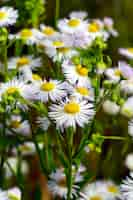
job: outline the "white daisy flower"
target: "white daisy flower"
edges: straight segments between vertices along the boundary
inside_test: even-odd
[[[66,96],[66,84],[63,82],[56,80],[52,80],[52,79],[48,81],[47,80],[41,81],[41,82],[38,88],[38,98],[43,102],[49,102],[47,101],[52,100],[54,102],[58,100],[60,100],[64,97]]]
[[[66,102],[62,101],[58,104],[54,104],[50,106],[50,108],[49,117],[53,120],[54,120],[57,126],[57,128],[61,128],[62,131],[65,128],[72,127],[75,129],[77,125],[81,127],[83,127],[83,126],[91,121],[95,113],[94,109],[93,104],[89,103],[86,101],[81,101],[78,99],[68,99]]]
[[[19,188],[15,187],[14,188],[8,189],[7,192],[8,198],[11,200],[21,200],[21,192]],[[3,198],[3,200],[4,200],[4,199]]]
[[[31,156],[35,154],[36,152],[35,144],[32,142],[24,142],[24,143],[18,146],[19,151],[20,151],[22,156]],[[17,149],[15,148],[13,148],[12,151],[14,155],[17,155]],[[43,144],[42,143],[38,143],[39,147],[42,149],[43,148]]]
[[[119,48],[119,53],[124,56],[130,59],[133,59],[133,48],[132,47],[130,48]]]
[[[85,99],[83,100],[88,100],[93,101],[94,99],[94,91],[92,87],[85,87],[81,86],[78,84],[76,85],[74,86],[76,87],[72,87],[71,91],[69,91],[71,95],[72,96],[76,98],[78,98],[82,100]]]
[[[89,87],[90,85],[90,79],[88,78],[88,74],[89,70],[87,68],[80,65],[75,65],[71,63],[68,61],[64,61],[64,63],[62,65],[62,69],[65,77],[70,83],[74,85],[78,82],[78,84],[82,86]]]
[[[88,15],[88,13],[84,11],[74,11],[70,13],[69,16],[71,18],[77,18],[82,20],[86,18]]]
[[[13,9],[12,7],[4,7],[0,8],[0,27],[5,26],[7,26],[15,24],[18,17],[18,11]]]
[[[102,187],[105,187],[105,191],[106,189],[105,193],[106,192],[108,196],[107,200],[109,199],[112,200],[116,198],[120,198],[121,197],[120,194],[120,190],[119,186],[117,186],[114,182],[109,180],[110,181],[103,181],[103,183]]]
[[[73,33],[78,31],[82,31],[85,30],[87,22],[82,20],[83,19],[77,18],[73,18],[75,17],[68,19],[62,19],[58,21],[58,27],[61,32],[66,33],[72,34]]]
[[[132,118],[133,116],[133,97],[129,97],[126,102],[122,105],[121,110],[121,114],[125,116],[125,117]]]
[[[120,69],[118,68],[107,68],[109,69],[105,70],[105,74],[111,83],[118,83],[120,81],[121,77],[122,74]]]
[[[98,19],[94,20],[90,23],[88,23],[86,27],[86,31],[90,37],[90,39],[91,37],[93,41],[94,40],[98,37],[100,37],[104,39],[106,41],[108,39],[109,35],[103,28],[103,22],[102,24],[101,20],[96,20]]]
[[[131,153],[127,155],[125,161],[125,165],[129,170],[133,171],[133,153]],[[132,131],[132,133],[133,133],[133,132]]]
[[[19,33],[12,35],[14,34],[10,34],[9,37],[10,41],[11,40],[15,38],[21,40],[26,44],[29,45],[38,44],[39,42],[37,38],[37,36],[39,33],[40,32],[36,29],[31,28],[33,29],[24,28],[26,29],[22,29]]]
[[[98,181],[90,184],[89,184],[86,186],[85,187],[82,192],[81,195],[82,196],[84,196],[79,199],[80,200],[109,200],[107,199],[108,195],[106,192],[105,188],[102,188],[103,184],[101,181]]]
[[[18,94],[24,98],[27,99],[35,99],[36,97],[36,92],[34,87],[31,87],[31,85],[27,85],[24,83],[25,82],[17,79],[14,79],[10,81],[5,83],[2,83],[0,87],[0,98],[2,98],[2,95],[11,95]]]
[[[36,122],[39,128],[40,127],[42,130],[47,131],[50,125],[50,122],[48,118],[46,117],[38,117],[36,121]]]
[[[55,172],[51,173],[50,178],[50,180],[48,182],[48,187],[50,192],[52,192],[53,196],[57,196],[63,198],[65,198],[66,200],[67,196],[68,189],[67,185],[66,176],[64,172],[64,171],[63,167],[62,169],[57,169]],[[72,187],[71,198],[75,196],[76,198],[77,194],[78,186],[74,185]]]
[[[8,62],[8,68],[10,69],[14,69],[23,70],[27,68],[31,69],[32,70],[36,69],[36,68],[41,66],[42,62],[41,63],[41,58],[34,58],[31,54],[30,56],[14,57],[9,59]]]
[[[40,40],[45,39],[49,39],[50,38],[51,39],[56,38],[59,34],[55,29],[49,26],[44,25],[46,24],[41,24],[40,27],[41,33],[40,38],[37,39],[42,39]]]
[[[125,200],[132,200],[133,196],[133,172],[132,174],[131,172],[129,177],[126,177],[125,181],[124,179],[121,185],[121,189],[122,195]]]
[[[30,135],[30,125],[28,121],[26,120],[23,121],[21,116],[19,115],[13,115],[12,114],[11,119],[7,120],[7,124],[8,128],[9,128],[15,132],[16,133],[26,136]],[[8,134],[13,134],[12,131],[8,130],[7,133]]]
[[[61,48],[61,50],[64,49],[65,51],[66,47],[64,41],[60,38],[54,38],[54,40],[44,40],[42,43],[41,41],[41,45],[45,47],[45,53],[51,58],[55,57],[58,53],[58,50],[59,52]]]
[[[8,165],[6,162],[4,163],[5,177],[8,179],[12,177],[13,175],[10,168],[8,167],[10,166],[14,172],[16,174],[17,174],[18,166],[18,162],[19,162],[18,158],[14,157],[11,157],[7,159]],[[21,164],[21,173],[24,175],[28,173],[29,171],[29,167],[27,162],[23,160]]]
[[[9,200],[7,192],[0,189],[0,200]]]
[[[117,115],[120,111],[120,106],[114,102],[109,100],[105,100],[107,101],[104,101],[103,105],[102,105],[104,112],[110,115]]]

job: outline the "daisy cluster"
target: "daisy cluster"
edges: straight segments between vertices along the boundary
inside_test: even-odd
[[[100,134],[93,134],[98,131],[94,121],[100,109],[110,115],[115,116],[120,114],[129,120],[128,127],[129,135],[133,136],[133,69],[130,63],[124,61],[120,61],[117,67],[111,67],[110,60],[104,53],[107,47],[108,40],[112,37],[117,37],[119,33],[115,30],[113,20],[108,17],[102,19],[88,19],[86,12],[73,12],[66,18],[57,21],[57,25],[55,28],[45,24],[40,24],[39,28],[26,26],[17,32],[13,32],[7,31],[10,26],[14,26],[18,17],[18,11],[10,7],[2,7],[0,10],[0,26],[2,31],[6,30],[6,50],[15,49],[15,56],[11,50],[9,58],[7,53],[7,58],[1,60],[0,67],[4,78],[0,83],[0,133],[2,140],[4,137],[8,148],[4,151],[10,155],[3,164],[3,168],[5,173],[5,177],[9,179],[21,169],[22,176],[28,174],[30,170],[25,158],[32,156],[38,153],[42,170],[47,174],[49,191],[57,198],[71,198],[93,200],[115,200],[121,197],[119,188],[114,182],[105,180],[93,182],[88,184],[89,179],[81,191],[81,187],[87,177],[87,168],[80,163],[84,152],[89,153],[88,145],[100,152],[104,140]],[[124,55],[132,59],[133,50],[131,49],[119,49],[120,54]],[[8,192],[1,191],[0,194],[7,200],[15,194],[8,195]],[[127,165],[133,168],[128,157]],[[57,163],[52,159],[58,154]],[[20,200],[21,196],[12,198]],[[20,159],[21,154],[21,166],[19,169]],[[130,193],[125,193],[127,198]],[[73,131],[73,138],[70,136]],[[126,182],[124,182],[123,191],[125,186]],[[75,142],[77,138],[78,142]],[[69,177],[70,173],[72,177]]]

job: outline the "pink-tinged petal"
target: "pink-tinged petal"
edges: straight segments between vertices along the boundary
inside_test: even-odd
[[[119,68],[121,72],[123,77],[127,79],[133,79],[133,68],[125,62],[119,62]]]

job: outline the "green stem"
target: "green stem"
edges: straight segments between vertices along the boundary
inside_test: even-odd
[[[71,200],[72,185],[72,180],[73,182],[72,177],[72,171],[73,157],[72,158],[73,151],[72,146],[73,148],[73,143],[74,131],[70,128],[67,132],[68,146],[68,157],[69,161],[68,174],[67,181],[68,187],[67,200]]]
[[[109,140],[107,139],[112,140],[126,140],[126,138],[117,136],[99,136],[102,138],[106,140]]]
[[[55,15],[55,25],[57,28],[57,23],[59,18],[60,12],[60,0],[56,0],[56,4]]]

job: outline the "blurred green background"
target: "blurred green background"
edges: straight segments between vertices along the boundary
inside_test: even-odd
[[[62,18],[68,16],[69,13],[74,10],[84,10],[88,12],[89,19],[90,18],[102,18],[105,16],[109,16],[113,18],[115,23],[115,26],[119,33],[119,37],[117,38],[112,38],[110,42],[109,41],[110,52],[113,57],[114,62],[118,60],[120,58],[119,57],[117,53],[117,49],[120,47],[127,47],[132,46],[133,40],[133,36],[132,38],[133,32],[133,0],[60,0],[60,17]],[[49,23],[53,24],[54,15],[56,0],[47,0],[46,8],[47,10],[47,23]]]

